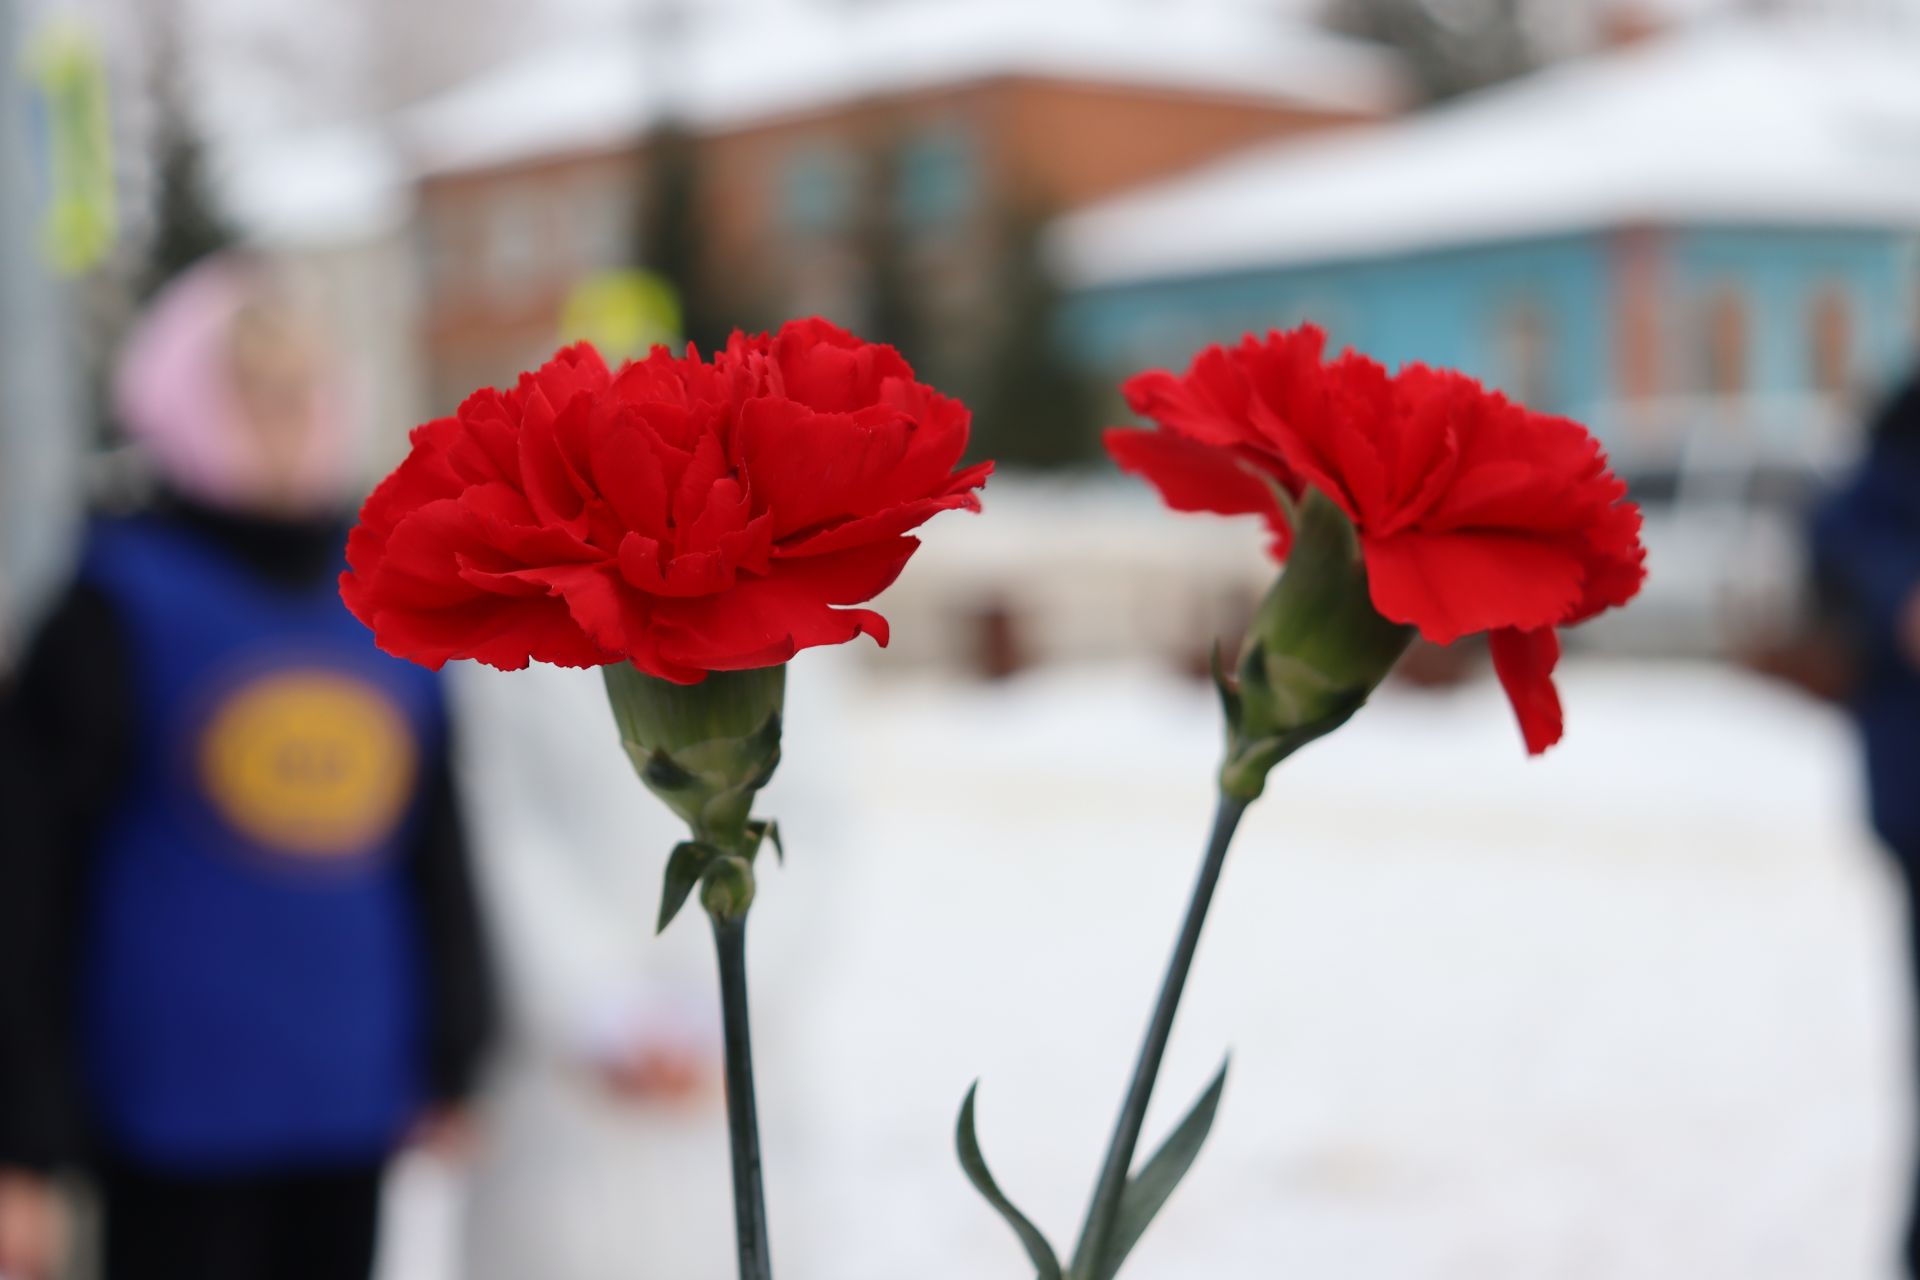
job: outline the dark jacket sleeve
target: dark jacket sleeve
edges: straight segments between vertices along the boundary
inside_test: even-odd
[[[1853,479],[1817,512],[1813,532],[1817,566],[1844,594],[1871,643],[1883,644],[1893,636],[1907,603],[1920,588],[1920,444],[1882,442],[1874,447]]]
[[[497,996],[495,976],[449,755],[443,749],[425,776],[424,814],[411,865],[416,901],[420,910],[428,1007],[425,1034],[429,1094],[433,1102],[444,1105],[460,1102],[473,1091],[497,1026]]]
[[[108,600],[83,584],[68,591],[34,637],[19,667],[0,689],[0,1165],[47,1169],[78,1162],[84,1154],[85,1128],[75,1042],[75,981],[87,852],[94,845],[94,826],[123,782],[130,758],[131,671],[123,632]]]

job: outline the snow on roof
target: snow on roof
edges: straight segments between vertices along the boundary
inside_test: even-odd
[[[1892,32],[1809,22],[1731,20],[1531,76],[1403,121],[1244,151],[1184,176],[1099,204],[1056,223],[1050,247],[1068,279],[1085,286],[1394,253],[1515,237],[1638,223],[1920,227],[1920,41]]]
[[[328,244],[377,238],[403,226],[411,210],[411,195],[400,160],[390,143],[377,130],[356,126],[339,126],[228,143],[217,153],[214,173],[218,197],[248,238],[264,244],[283,246]]]
[[[1003,75],[1045,76],[1269,99],[1343,112],[1374,113],[1396,108],[1403,95],[1399,65],[1384,50],[1285,19],[1266,7],[1218,0],[897,0],[888,4],[820,6],[780,5],[719,21],[692,19],[669,60],[630,38],[569,41],[508,64],[413,110],[407,123],[408,145],[423,171],[442,172],[507,163],[550,153],[617,145],[647,127],[670,98],[675,112],[701,127],[724,127],[855,99]]]

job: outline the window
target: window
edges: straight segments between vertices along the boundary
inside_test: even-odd
[[[484,272],[490,291],[498,300],[521,301],[537,289],[546,266],[541,206],[527,192],[509,190],[498,193],[487,211],[484,247]]]
[[[1661,395],[1671,374],[1666,337],[1668,324],[1666,244],[1662,233],[1649,227],[1634,227],[1617,233],[1614,246],[1615,348],[1615,390],[1619,398],[1631,404],[1643,404]]]
[[[464,279],[461,268],[471,249],[471,224],[464,207],[442,199],[429,208],[416,223],[416,249],[426,289],[431,298],[443,302],[459,291]]]
[[[788,155],[784,167],[781,199],[783,219],[795,231],[816,235],[839,230],[850,221],[855,199],[855,166],[851,157],[843,148],[825,142],[815,142],[802,145]]]
[[[914,229],[929,229],[953,222],[965,215],[975,203],[978,181],[972,137],[957,125],[945,125],[916,134],[905,143],[900,153],[896,205],[904,224]]]
[[[570,208],[567,212],[570,253],[575,269],[582,274],[614,269],[633,260],[640,227],[640,193],[634,183],[606,176],[580,180],[570,194]]]
[[[1523,299],[1508,305],[1502,318],[1499,339],[1500,382],[1509,395],[1519,402],[1533,408],[1540,408],[1553,403],[1554,390],[1552,372],[1553,358],[1550,326],[1544,307],[1535,299]]]
[[[1831,282],[1818,289],[1809,303],[1807,335],[1812,389],[1824,395],[1845,396],[1854,389],[1854,321],[1851,300],[1843,283]]]
[[[1916,270],[1912,273],[1911,307],[1912,331],[1915,342],[1920,344],[1920,270]]]
[[[1737,398],[1745,395],[1749,385],[1748,369],[1750,334],[1749,308],[1745,295],[1734,285],[1722,285],[1709,292],[1703,305],[1701,338],[1704,390],[1715,397]]]

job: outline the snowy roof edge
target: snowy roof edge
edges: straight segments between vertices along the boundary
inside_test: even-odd
[[[1366,128],[1244,148],[1196,170],[1064,216],[1050,230],[1047,249],[1056,268],[1074,287],[1099,288],[1469,248],[1477,245],[1639,225],[1920,229],[1920,180],[1902,177],[1887,164],[1888,124],[1920,142],[1920,79],[1893,100],[1873,100],[1873,73],[1887,68],[1832,57],[1860,50],[1837,44],[1808,53],[1781,40],[1807,31],[1747,23],[1676,38],[1663,49],[1625,52],[1558,67],[1422,114]],[[1757,118],[1711,119],[1693,136],[1657,92],[1704,68],[1721,76],[1714,87],[1774,96],[1775,103]],[[1806,77],[1785,111],[1773,60],[1790,54]],[[1741,141],[1764,130],[1775,144],[1760,152]],[[1667,147],[1644,145],[1649,128]]]
[[[866,75],[823,74],[783,84],[726,84],[678,94],[677,115],[698,132],[721,133],[831,111],[843,105],[1006,80],[1061,80],[1223,100],[1289,104],[1360,117],[1390,114],[1406,106],[1409,89],[1398,55],[1381,46],[1316,28],[1302,28],[1303,52],[1314,52],[1318,85],[1303,64],[1199,69],[1161,59],[1110,57],[1098,52],[1052,58],[1045,49],[1018,49],[971,58],[961,55],[949,66],[884,66]],[[664,95],[644,83],[646,64],[637,48],[612,40],[590,50],[561,45],[512,59],[409,109],[402,118],[403,148],[410,171],[417,177],[450,176],[518,165],[548,157],[616,150],[638,140],[665,118]],[[575,58],[573,118],[542,121],[510,107],[523,107],[543,74],[552,82],[565,77],[568,55]],[[1332,50],[1342,63],[1337,90],[1328,85],[1323,55]]]

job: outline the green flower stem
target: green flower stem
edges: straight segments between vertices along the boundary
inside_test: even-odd
[[[713,926],[718,956],[725,1043],[725,1087],[729,1129],[740,1280],[772,1280],[750,1041],[745,950],[745,915],[729,920],[714,915]]]
[[[1249,802],[1222,791],[1209,844],[1147,1031],[1069,1270],[1074,1280],[1087,1280],[1100,1274],[1112,1237],[1118,1211],[1180,1001],[1232,838]]]

